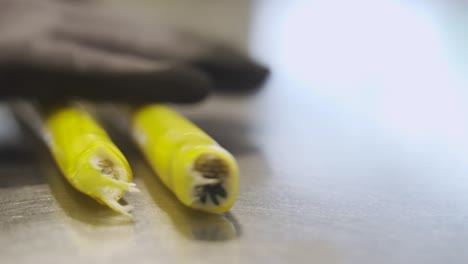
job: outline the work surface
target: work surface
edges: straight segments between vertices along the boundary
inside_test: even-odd
[[[7,112],[3,111],[0,133],[3,137],[0,164],[0,263],[206,263],[468,263],[468,121],[466,65],[466,24],[461,7],[416,7],[382,1],[382,7],[369,0],[370,10],[354,5],[339,10],[327,5],[297,4],[256,6],[260,18],[253,27],[268,45],[253,43],[251,48],[271,65],[274,74],[259,93],[245,97],[215,96],[199,105],[176,107],[236,156],[241,170],[239,198],[233,209],[225,215],[210,215],[194,212],[182,206],[149,169],[138,153],[124,140],[117,141],[129,159],[141,192],[127,195],[124,200],[135,206],[133,222],[126,222],[109,210],[72,189],[60,175],[46,151],[25,138],[23,142]],[[295,29],[306,23],[311,36]],[[266,24],[275,29],[262,31]],[[313,10],[312,16],[302,10]]]

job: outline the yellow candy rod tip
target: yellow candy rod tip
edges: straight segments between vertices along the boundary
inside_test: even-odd
[[[130,218],[132,218],[132,216],[130,213],[134,208],[133,206],[129,205],[123,205],[121,204],[110,195],[109,197],[105,197],[105,194],[103,195],[104,199],[101,200],[108,206],[115,211],[120,213]],[[107,193],[106,192],[106,190],[102,190],[103,193]]]
[[[129,180],[128,174],[124,168],[116,164],[107,158],[103,158],[99,156],[94,156],[96,157],[91,158],[90,162],[96,169],[100,171],[102,176],[107,177],[116,185],[120,186],[121,189],[130,192],[141,192],[136,186],[136,184],[132,182],[128,182]]]
[[[71,179],[73,185],[82,192],[92,197],[98,201],[108,206],[115,211],[124,215],[131,217],[130,213],[133,207],[129,205],[122,205],[117,201],[124,195],[126,191],[133,192],[140,192],[134,183],[130,182],[132,175],[125,160],[119,159],[107,145],[98,145],[87,151],[78,161],[76,174]]]

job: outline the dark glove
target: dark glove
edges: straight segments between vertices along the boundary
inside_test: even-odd
[[[159,101],[184,102],[194,102],[203,98],[214,88],[240,91],[254,89],[266,78],[268,70],[248,58],[225,45],[207,42],[193,35],[173,30],[127,16],[96,7],[92,1],[26,0],[0,0],[0,98],[18,97],[31,98],[47,101],[80,98],[91,100],[100,100],[134,102]]]

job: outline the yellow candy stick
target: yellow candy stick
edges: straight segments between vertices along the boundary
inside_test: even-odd
[[[238,167],[232,155],[220,146],[209,136],[189,121],[174,111],[163,105],[153,104],[138,108],[132,115],[132,130],[133,136],[149,163],[165,185],[173,192],[182,203],[194,209],[215,213],[221,213],[230,209],[236,200],[238,188]]]
[[[107,134],[89,114],[82,108],[75,106],[66,106],[51,110],[46,114],[42,133],[45,137],[46,142],[54,158],[65,177],[71,185],[81,192],[108,206],[115,211],[131,217],[130,212],[133,208],[131,205],[123,205],[118,202],[127,191],[139,191],[132,182],[132,173],[129,165],[124,156],[111,140]]]

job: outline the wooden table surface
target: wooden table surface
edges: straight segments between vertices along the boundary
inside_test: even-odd
[[[185,208],[165,189],[126,140],[118,141],[130,161],[141,193],[128,194],[125,199],[135,206],[134,223],[127,223],[110,211],[72,189],[58,172],[46,151],[34,145],[19,131],[6,108],[0,108],[0,221],[0,263],[7,263],[299,263],[468,263],[468,83],[468,48],[467,6],[461,1],[423,1],[361,1],[354,1],[268,1],[238,1],[238,8],[232,3],[209,5],[210,1],[201,1],[203,8],[196,9],[192,15],[196,17],[215,7],[218,16],[226,15],[226,30],[231,30],[256,57],[272,67],[273,74],[260,93],[248,96],[217,95],[198,105],[176,107],[234,154],[241,169],[239,198],[233,209],[226,215],[205,215]],[[248,14],[248,32],[241,34],[233,21],[246,19]],[[181,1],[174,1],[171,9],[184,8]],[[240,12],[237,17],[230,12]]]

